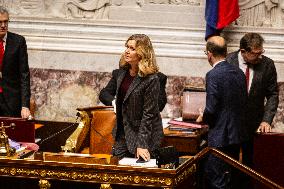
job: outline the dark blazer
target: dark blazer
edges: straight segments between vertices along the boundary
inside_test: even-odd
[[[278,93],[277,78],[277,74],[275,66],[273,60],[265,56],[262,56],[261,62],[253,66],[254,74],[248,98],[248,102],[246,110],[246,119],[245,123],[246,123],[244,132],[247,133],[246,139],[251,139],[262,121],[264,121],[270,124],[272,123],[275,113],[276,113],[279,101]],[[227,60],[230,63],[235,65],[239,67],[238,56],[239,51],[232,53],[228,55]],[[268,101],[264,105],[265,99]]]
[[[211,70],[206,74],[206,105],[203,116],[203,121],[209,125],[208,140],[208,146],[213,147],[224,147],[229,145],[241,143],[241,126],[243,122],[244,113],[244,109],[247,97],[246,86],[246,81],[244,73],[238,68],[224,61],[219,63]]]
[[[158,95],[160,88],[159,79],[156,73],[145,77],[136,76],[131,84],[123,101],[122,108],[123,124],[127,147],[130,153],[135,154],[137,147],[145,148],[152,152],[159,148],[163,135],[163,130],[161,118],[158,105]],[[112,77],[106,87],[101,90],[99,97],[100,101],[106,105],[111,105],[111,102],[118,93],[121,83],[127,71],[123,69],[117,69],[112,72]],[[114,138],[116,138],[116,132],[117,126],[114,129]]]
[[[166,92],[165,88],[166,90],[167,77],[166,75],[160,72],[158,72],[157,75],[159,79],[160,85],[159,96],[158,105],[159,103],[159,108],[160,112],[163,110],[167,102],[167,97]],[[114,97],[113,93],[112,95],[104,94],[106,95],[105,97],[105,101],[101,103],[105,103],[103,104],[107,106],[112,106],[112,102],[114,98]]]
[[[158,103],[159,105],[159,109],[161,112],[164,108],[167,102],[167,97],[166,92],[165,88],[166,90],[167,77],[166,75],[160,72],[157,73],[157,74],[159,78],[160,86],[159,99]]]
[[[14,33],[8,32],[7,35],[4,58],[3,57],[2,74],[3,77],[1,82],[3,90],[3,95],[7,103],[7,104],[14,116],[20,116],[21,108],[24,107],[30,107],[30,98],[31,94],[30,89],[30,75],[28,63],[27,45],[24,37]]]

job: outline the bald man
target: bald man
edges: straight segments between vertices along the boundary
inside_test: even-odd
[[[209,63],[213,68],[206,75],[206,106],[203,112],[198,119],[198,121],[203,121],[209,125],[208,140],[208,146],[215,148],[238,160],[241,140],[241,127],[244,117],[244,110],[247,98],[246,79],[244,74],[241,69],[226,62],[225,58],[227,54],[227,45],[225,39],[219,36],[215,36],[207,39],[206,49],[205,53]],[[230,167],[224,162],[213,155],[208,157],[207,163],[205,165],[205,174],[207,182],[207,188],[236,188],[235,182],[231,178],[232,171]]]

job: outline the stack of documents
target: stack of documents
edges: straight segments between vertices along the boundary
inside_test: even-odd
[[[144,163],[136,163],[137,159],[138,158],[130,158],[126,157],[124,158],[119,161],[119,165],[125,165],[134,166],[149,167],[158,167],[156,163],[156,159],[151,159],[148,161]]]

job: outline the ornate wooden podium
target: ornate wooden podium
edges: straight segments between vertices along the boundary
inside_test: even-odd
[[[113,185],[134,186],[152,187],[167,188],[190,188],[194,185],[192,177],[194,176],[195,168],[190,159],[188,159],[181,164],[177,169],[173,169],[149,168],[137,166],[131,166],[119,165],[110,160],[110,164],[104,163],[101,161],[98,163],[79,163],[74,160],[74,162],[65,162],[46,160],[36,160],[30,159],[26,160],[14,159],[0,159],[0,176],[12,177],[14,181],[18,178],[32,179],[36,179],[40,181],[40,188],[49,188],[50,186],[49,181],[62,181],[88,183],[102,183],[104,187],[109,188]],[[55,154],[56,157],[59,154]]]
[[[254,139],[254,166],[255,170],[267,177],[271,179],[282,186],[284,186],[284,173],[283,175],[284,169],[284,133],[268,133],[266,134],[257,134]],[[255,188],[260,189],[265,189],[266,187],[257,183],[255,183]]]

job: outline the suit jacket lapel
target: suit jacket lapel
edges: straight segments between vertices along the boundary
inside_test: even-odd
[[[2,65],[2,70],[5,63],[6,62],[8,61],[6,59],[7,55],[6,55],[9,51],[10,53],[12,49],[10,48],[13,48],[13,44],[12,44],[14,40],[11,40],[11,35],[10,37],[9,33],[8,31],[7,36],[5,47],[5,49]]]
[[[253,66],[253,72],[254,70],[253,75],[253,77],[251,85],[249,92],[249,95],[253,92],[255,87],[257,86],[255,86],[257,82],[257,81],[261,80],[261,75],[260,68],[261,66],[257,64]]]
[[[125,102],[131,93],[137,86],[141,81],[143,79],[141,77],[137,75],[134,79],[132,83],[130,84],[129,89],[128,89],[125,97],[123,101],[124,102]]]
[[[232,58],[231,63],[237,66],[238,68],[239,66],[238,55],[239,51],[238,50]]]

